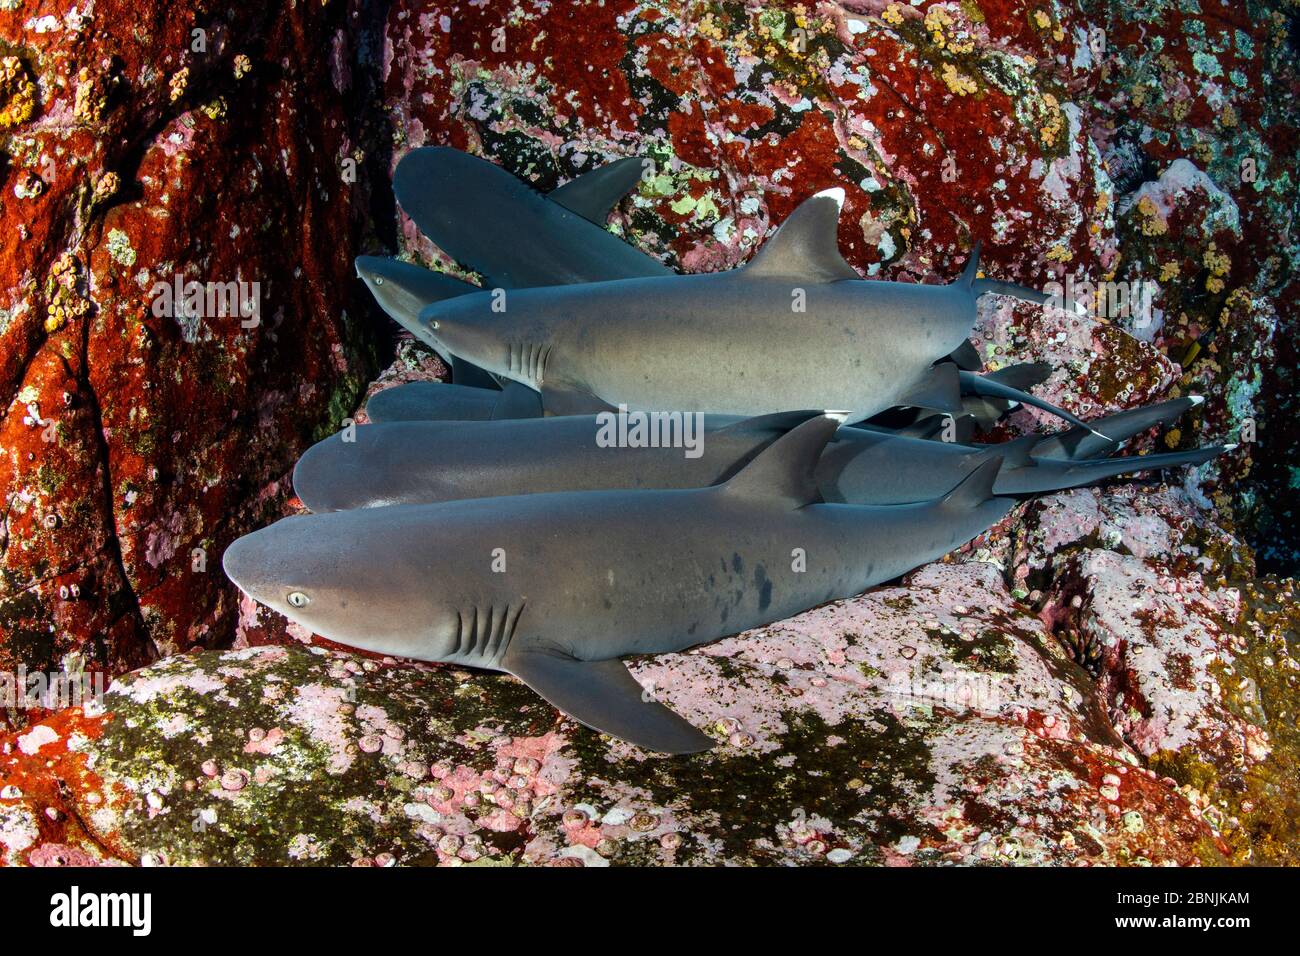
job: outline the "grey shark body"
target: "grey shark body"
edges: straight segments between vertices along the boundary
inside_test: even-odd
[[[483,276],[486,287],[507,289],[670,275],[670,269],[603,228],[612,207],[634,187],[642,174],[643,160],[633,157],[611,163],[579,177],[546,196],[490,162],[447,147],[427,147],[411,151],[397,164],[393,185],[399,204],[426,236],[458,262]]]
[[[699,435],[644,425],[632,447],[612,447],[606,440],[618,423],[609,416],[576,416],[493,422],[390,421],[335,435],[316,444],[300,458],[293,475],[295,493],[314,513],[407,504],[565,491],[697,488],[725,481],[780,436],[818,413],[794,412],[748,419],[704,415]],[[1223,451],[1222,446],[1170,454],[1081,461],[1032,457],[1037,435],[1000,445],[971,446],[904,436],[885,430],[844,426],[827,447],[814,473],[825,501],[877,505],[908,504],[943,497],[993,456],[1003,460],[992,490],[999,495],[1037,495],[1093,483],[1123,474],[1202,463]]]
[[[421,315],[431,334],[448,350],[491,371],[539,390],[548,409],[571,415],[625,403],[630,409],[757,415],[804,407],[843,408],[861,419],[897,404],[960,411],[960,383],[955,365],[932,366],[966,341],[975,317],[974,262],[958,282],[939,286],[860,280],[836,249],[836,226],[843,191],[832,189],[803,202],[748,266],[725,273],[627,280],[515,290],[502,298],[483,294],[462,296],[429,306]]]
[[[825,602],[846,598],[945,554],[990,527],[1013,507],[1013,500],[989,497],[998,462],[988,462],[951,495],[926,504],[880,508],[821,503],[813,469],[839,421],[819,416],[781,437],[726,483],[703,489],[542,494],[359,510],[289,518],[237,540],[224,554],[225,572],[247,594],[330,640],[380,653],[508,671],[578,721],[652,750],[682,754],[709,748],[713,741],[644,693],[619,660],[620,656],[677,651],[784,618]]]

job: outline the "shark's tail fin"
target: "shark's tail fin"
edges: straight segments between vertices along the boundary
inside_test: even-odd
[[[1087,430],[1077,428],[1061,433],[1044,437],[1033,453],[1035,457],[1052,457],[1078,459],[1086,459],[1109,455],[1116,451],[1120,443],[1152,427],[1169,425],[1188,410],[1202,403],[1203,399],[1197,395],[1176,399],[1115,413],[1092,422]]]
[[[984,294],[991,293],[1005,295],[1039,304],[1046,304],[1052,298],[1045,293],[1012,283],[985,278],[973,280],[972,290],[977,297]]]

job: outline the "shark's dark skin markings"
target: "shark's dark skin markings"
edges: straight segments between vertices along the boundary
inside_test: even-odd
[[[650,750],[680,754],[706,750],[714,741],[643,692],[618,658],[627,655],[677,651],[792,616],[824,602],[846,598],[941,556],[987,529],[1009,511],[1015,501],[991,496],[999,462],[990,458],[950,495],[926,504],[877,507],[822,503],[815,478],[816,462],[841,422],[820,415],[778,438],[728,481],[702,489],[541,494],[358,510],[289,518],[237,540],[223,556],[226,573],[247,594],[328,639],[374,652],[508,671],[575,719]],[[492,569],[497,556],[507,562],[501,574]]]
[[[683,447],[601,447],[596,440],[602,425],[596,415],[486,422],[392,421],[356,429],[345,442],[341,433],[316,444],[303,455],[294,471],[295,494],[314,512],[561,491],[702,487],[725,480],[780,436],[818,412],[792,412],[750,419],[705,415],[698,457],[688,457]],[[1117,475],[1201,463],[1225,450],[1221,446],[1168,454],[1082,461],[1030,457],[1039,436],[992,446],[961,445],[899,435],[887,430],[844,426],[826,450],[815,474],[826,501],[881,505],[927,501],[947,494],[992,456],[1004,459],[993,488],[998,495],[1035,495],[1094,483]],[[1094,424],[1106,429],[1106,418]]]

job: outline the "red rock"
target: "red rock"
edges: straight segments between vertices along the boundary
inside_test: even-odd
[[[0,33],[37,79],[37,107],[31,117],[8,131],[0,208],[0,414],[0,553],[0,668],[58,669],[70,654],[111,675],[192,646],[228,641],[238,610],[219,567],[226,542],[274,514],[293,460],[319,428],[347,413],[368,374],[345,310],[357,314],[349,238],[365,212],[339,167],[355,150],[341,75],[321,69],[322,53],[338,41],[347,55],[343,8],[273,3],[213,14],[203,3],[171,2],[143,17],[139,5],[109,0],[80,18],[57,11],[53,28],[31,3],[0,10]],[[189,281],[260,283],[260,326],[243,329],[239,316],[183,322],[152,314],[153,285],[179,274]],[[19,199],[14,190],[34,174],[46,183],[39,196]],[[206,49],[195,51],[194,24],[206,29]],[[252,71],[237,79],[235,63],[242,54]]]

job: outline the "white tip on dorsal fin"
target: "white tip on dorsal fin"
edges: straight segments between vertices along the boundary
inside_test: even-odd
[[[765,244],[745,268],[746,276],[776,276],[823,282],[860,278],[857,273],[843,258],[838,249],[837,235],[839,215],[845,199],[845,190],[839,186],[818,192],[799,205]]]

